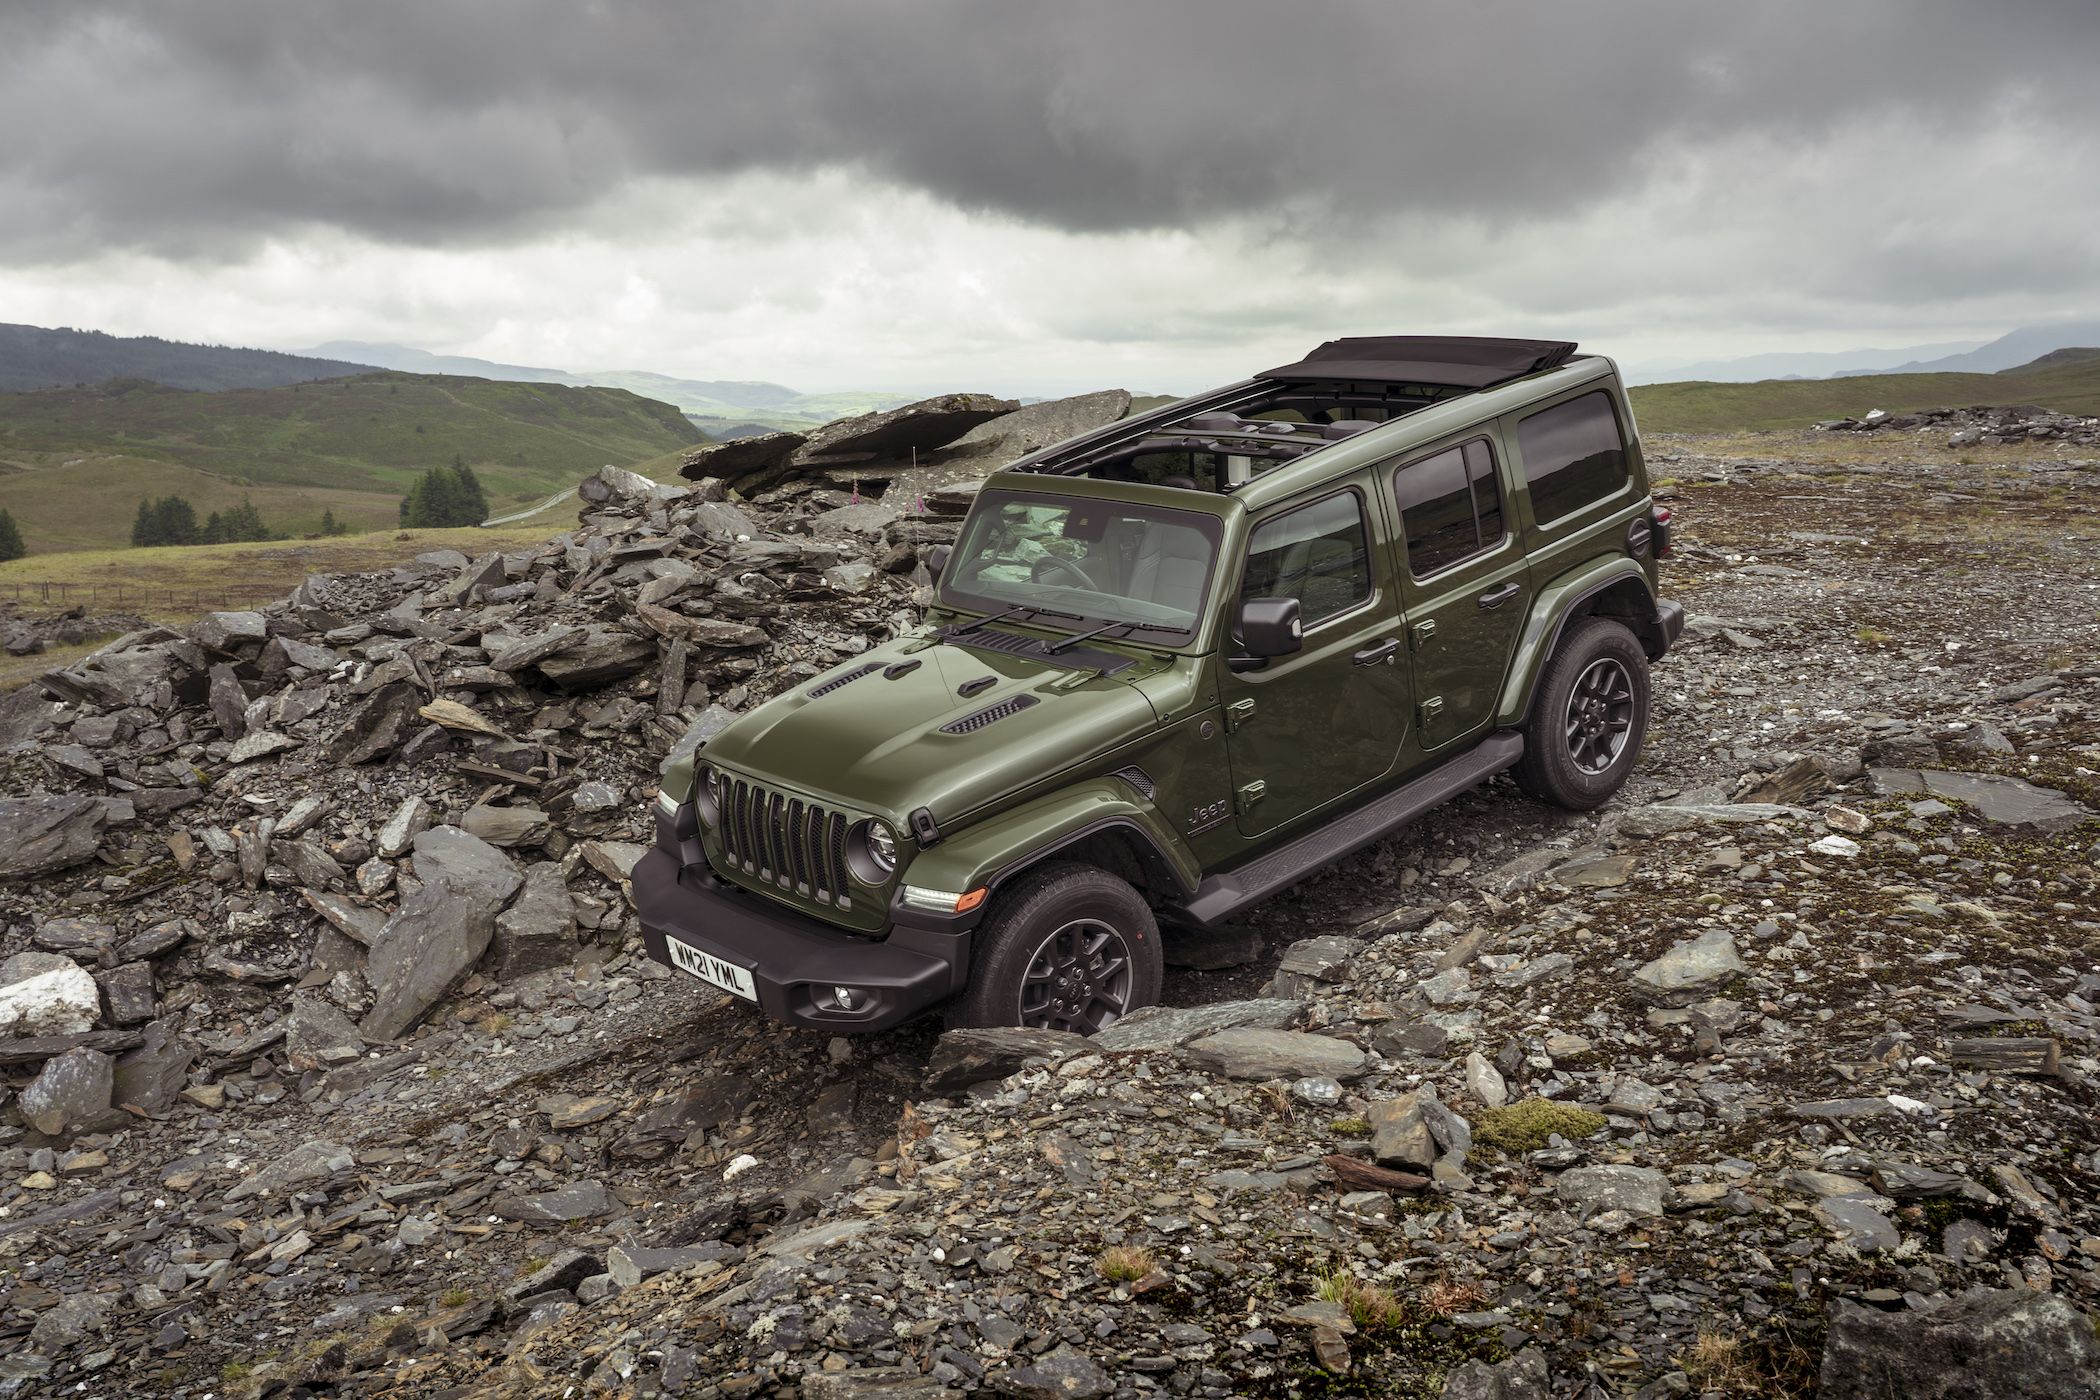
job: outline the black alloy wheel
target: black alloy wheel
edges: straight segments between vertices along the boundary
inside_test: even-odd
[[[1133,984],[1132,959],[1122,935],[1103,922],[1081,918],[1052,931],[1032,956],[1019,990],[1018,1021],[1024,1026],[1093,1035],[1128,1012]]]
[[[1585,669],[1571,691],[1566,709],[1565,731],[1569,754],[1576,767],[1590,775],[1602,775],[1610,770],[1623,751],[1633,728],[1635,707],[1633,682],[1625,666],[1615,658],[1601,656]]]

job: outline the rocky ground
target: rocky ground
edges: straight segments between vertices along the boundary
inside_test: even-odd
[[[1088,1042],[913,1027],[853,1042],[779,1030],[643,959],[620,879],[640,850],[656,766],[675,741],[911,622],[919,549],[953,531],[933,490],[887,505],[806,477],[747,503],[605,473],[586,485],[584,523],[540,551],[311,582],[282,606],[133,637],[0,703],[0,1285],[0,1394],[1334,1395],[2090,1395],[2100,1367],[2100,1171],[2100,471],[2078,458],[1820,464],[1806,436],[1755,459],[1652,441],[1681,542],[1666,579],[1694,622],[1656,678],[1656,715],[1641,773],[1602,813],[1549,813],[1498,781],[1254,912],[1239,937],[1181,945],[1164,1009]]]

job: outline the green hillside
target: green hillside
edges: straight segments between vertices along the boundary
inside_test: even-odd
[[[675,407],[621,390],[384,372],[274,388],[191,392],[130,379],[79,388],[0,394],[0,502],[20,521],[32,553],[115,545],[126,539],[132,511],[140,497],[181,493],[204,513],[250,496],[271,525],[301,533],[317,527],[323,508],[356,527],[380,528],[393,522],[398,499],[424,470],[459,457],[476,469],[497,512],[543,499],[606,463],[633,465],[706,440]]]
[[[1629,392],[1641,429],[1651,432],[1712,433],[1804,427],[1823,420],[1859,415],[1876,408],[1896,413],[1943,407],[2035,405],[2061,412],[2100,416],[2100,351],[2062,350],[2023,366],[1995,373],[1946,373],[1851,376],[1825,380],[1772,380],[1749,383],[1687,382],[1635,386]]]
[[[0,390],[9,392],[97,383],[116,378],[144,379],[178,388],[200,390],[267,387],[369,373],[371,365],[252,349],[173,342],[156,337],[118,337],[97,331],[0,324]]]

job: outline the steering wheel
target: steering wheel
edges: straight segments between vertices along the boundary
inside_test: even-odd
[[[1045,555],[1035,560],[1031,567],[1031,580],[1040,583],[1046,581],[1046,575],[1056,571],[1062,571],[1078,581],[1084,587],[1091,591],[1098,592],[1103,591],[1077,563],[1062,557],[1051,555]]]

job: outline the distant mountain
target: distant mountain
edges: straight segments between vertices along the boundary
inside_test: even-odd
[[[154,337],[116,337],[99,331],[0,324],[0,393],[100,383],[112,379],[140,379],[179,389],[212,391],[239,388],[267,388],[368,373],[376,366],[339,357],[317,358],[279,352],[170,341]]]
[[[2020,328],[1979,347],[1964,352],[1913,360],[1890,368],[1888,373],[1994,373],[2031,364],[2057,349],[2100,345],[2100,320]]]
[[[567,370],[506,364],[469,357],[441,355],[396,343],[332,341],[299,353],[348,357],[387,368],[426,374],[452,374],[502,380],[619,388],[676,405],[712,433],[734,423],[756,424],[765,429],[813,427],[842,417],[907,403],[905,396],[868,392],[807,395],[783,385],[759,381],[701,381],[636,370]]]
[[[1891,348],[1861,349],[1832,352],[1770,352],[1741,357],[1651,368],[1627,366],[1628,381],[1640,384],[1677,381],[1740,382],[1800,378],[1815,379],[1850,374],[1879,373],[1926,358],[1973,350],[1982,343],[1972,340]]]

